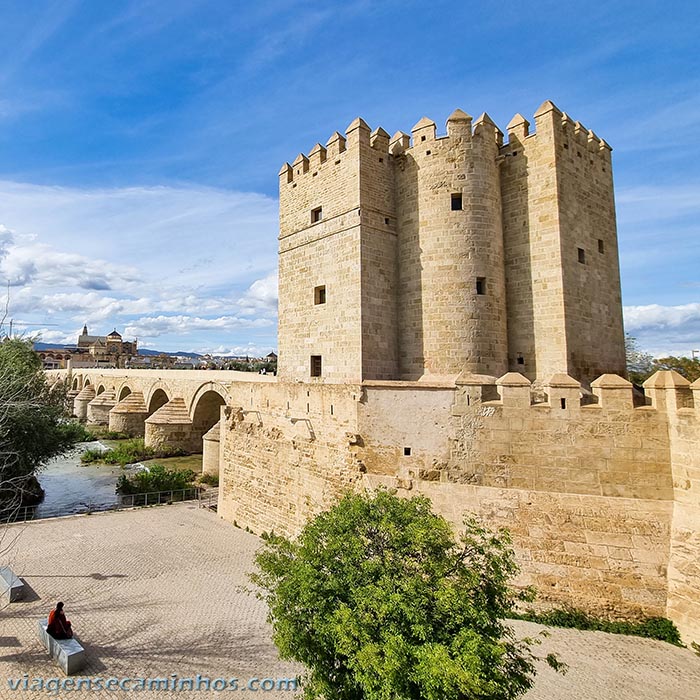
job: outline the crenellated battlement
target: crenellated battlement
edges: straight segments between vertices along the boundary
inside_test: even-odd
[[[526,140],[536,138],[539,130],[554,130],[563,141],[567,148],[571,145],[585,149],[588,153],[601,155],[605,160],[609,160],[612,149],[606,141],[598,137],[593,131],[588,129],[579,121],[574,120],[565,112],[560,111],[551,101],[545,101],[534,114],[536,130],[530,133],[530,123],[518,112],[509,123],[507,127],[508,139],[505,148],[510,149],[518,145],[523,145]]]
[[[477,398],[483,405],[516,408],[548,408],[569,411],[604,409],[615,411],[680,413],[687,416],[695,414],[700,423],[700,379],[692,383],[674,371],[665,370],[657,372],[644,383],[644,397],[635,397],[634,387],[629,381],[616,374],[603,374],[591,383],[591,394],[575,378],[559,372],[541,385],[535,385],[520,373],[510,372],[499,378],[483,376],[457,380],[458,386],[469,386],[470,404]],[[499,399],[490,399],[495,384]],[[640,403],[640,398],[644,398],[644,403]]]
[[[410,134],[400,131],[391,136],[380,126],[373,130],[361,117],[356,118],[345,130],[345,136],[336,131],[330,137],[325,148],[318,142],[308,154],[300,153],[292,164],[285,162],[279,173],[282,184],[291,183],[310,172],[317,172],[325,163],[333,161],[333,165],[341,165],[343,154],[355,152],[363,145],[384,156],[390,157],[411,153],[416,146],[438,141],[457,139],[468,142],[474,139],[494,140],[500,148],[503,144],[504,134],[485,111],[475,120],[461,109],[457,109],[447,118],[445,134],[438,134],[436,123],[427,117],[421,118],[413,127]]]
[[[438,134],[436,122],[424,116],[412,127],[410,135],[399,130],[392,138],[381,126],[372,130],[362,118],[358,117],[345,129],[345,136],[336,131],[332,134],[325,147],[318,142],[307,156],[301,152],[293,164],[285,163],[279,172],[282,183],[292,183],[297,178],[319,169],[325,162],[332,161],[335,166],[343,154],[364,145],[388,157],[411,153],[416,146],[447,139],[458,139],[469,141],[474,138],[494,139],[500,148],[510,149],[515,145],[537,137],[538,121],[541,128],[545,123],[554,127],[567,144],[575,145],[609,160],[612,149],[609,144],[580,122],[572,119],[566,112],[561,112],[552,101],[545,101],[534,114],[535,130],[530,131],[531,123],[521,114],[517,112],[505,128],[509,139],[504,145],[504,134],[485,111],[476,119],[460,109],[455,110],[446,121],[446,134]]]

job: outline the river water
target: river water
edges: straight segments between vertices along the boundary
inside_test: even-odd
[[[88,464],[83,466],[80,461],[80,456],[84,449],[105,447],[101,442],[90,442],[79,444],[74,448],[51,460],[37,475],[40,483],[45,492],[45,498],[36,508],[36,517],[41,518],[85,512],[89,510],[104,510],[117,502],[115,491],[117,478],[122,471],[118,465]]]

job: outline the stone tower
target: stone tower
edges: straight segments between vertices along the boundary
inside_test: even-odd
[[[447,136],[437,137],[435,122],[423,117],[409,135],[398,131],[391,139],[381,127],[372,132],[364,121],[356,118],[343,136],[336,132],[324,147],[319,144],[280,171],[279,375],[282,379],[307,381],[418,380],[472,374],[500,375],[515,370],[538,382],[563,372],[586,382],[603,373],[624,373],[624,349],[610,148],[546,101],[535,115],[536,133],[530,135],[528,122],[519,114],[508,124],[509,143],[486,113],[476,120],[458,109],[447,120]]]

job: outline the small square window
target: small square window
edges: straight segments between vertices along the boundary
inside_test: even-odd
[[[313,355],[310,359],[310,375],[313,377],[320,377],[322,374],[322,356]]]
[[[516,361],[518,365],[524,365],[525,362],[522,354],[518,354]]]
[[[426,137],[424,134],[422,137],[421,135],[421,140],[422,142],[426,141]]]
[[[322,217],[322,207],[317,207],[311,211],[311,223],[316,223],[321,221]]]
[[[326,289],[325,285],[321,285],[323,286],[318,286],[314,288],[314,305],[326,304]]]
[[[482,277],[478,277],[476,280],[476,291],[477,295],[486,295],[486,278]]]
[[[462,210],[463,206],[462,205],[462,192],[458,193],[451,193],[451,210],[454,211]]]
[[[604,241],[602,239],[598,239],[598,252],[602,255],[605,251]]]
[[[411,456],[411,448],[409,447],[405,447],[404,446],[403,451],[404,456]]]
[[[585,259],[585,250],[582,248],[578,248],[578,262],[584,264],[585,264],[586,260]]]

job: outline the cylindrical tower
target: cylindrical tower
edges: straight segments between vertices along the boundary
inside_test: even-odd
[[[497,156],[501,134],[486,113],[475,122],[473,131],[470,116],[458,109],[448,118],[448,136],[436,139],[434,122],[424,118],[413,128],[413,145],[401,154],[395,149],[397,172],[397,204],[399,235],[399,308],[401,376],[413,380],[424,375],[452,375],[464,372],[499,376],[507,372],[507,342],[504,267],[499,175]]]

